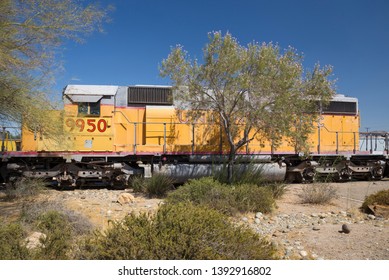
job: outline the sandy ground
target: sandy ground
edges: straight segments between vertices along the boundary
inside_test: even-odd
[[[362,204],[365,197],[382,189],[389,189],[389,181],[383,181],[373,182],[358,182],[336,183],[330,184],[337,189],[338,198],[328,205],[316,205],[302,204],[298,194],[305,185],[288,185],[286,193],[281,200],[277,202],[278,208],[274,215],[284,214],[304,214],[308,216],[324,213],[329,217],[324,218],[329,221],[318,225],[302,226],[284,234],[279,234],[274,238],[278,240],[290,240],[289,244],[301,243],[310,254],[317,255],[319,258],[337,260],[353,260],[376,259],[389,260],[389,221],[378,217],[375,218],[361,213],[359,208]],[[347,234],[341,232],[342,228],[342,224],[347,224],[351,232]],[[315,227],[321,230],[312,230]]]
[[[315,259],[330,259],[334,260],[355,259],[359,260],[370,259],[380,259],[389,260],[389,220],[372,217],[363,214],[358,210],[366,196],[382,189],[389,189],[389,180],[376,182],[358,182],[336,183],[331,184],[337,189],[338,199],[327,205],[320,205],[302,204],[298,195],[302,188],[308,185],[292,184],[287,186],[286,194],[277,202],[277,208],[275,212],[265,216],[259,223],[255,223],[255,213],[247,213],[246,223],[254,228],[271,227],[268,237],[280,248],[281,258],[294,259],[304,258]],[[124,192],[131,192],[130,190],[120,191],[101,189],[91,189],[87,190],[63,191],[49,190],[37,200],[60,202],[70,209],[85,216],[98,228],[104,229],[108,226],[110,220],[119,220],[129,213],[151,212],[155,211],[163,200],[157,199],[149,199],[143,196],[134,194],[135,200],[131,203],[127,203],[122,205],[117,202],[119,195]],[[0,192],[0,217],[7,220],[17,219],[23,203],[6,201],[2,198]],[[343,223],[347,224],[352,231],[348,234],[340,232]],[[302,257],[298,254],[302,251],[306,251],[308,256]],[[293,224],[285,230],[285,222]],[[284,223],[279,222],[282,217]]]

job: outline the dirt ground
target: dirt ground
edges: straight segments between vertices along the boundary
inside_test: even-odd
[[[331,184],[337,189],[338,198],[328,205],[320,205],[302,204],[298,195],[306,185],[295,184],[287,185],[286,193],[277,203],[277,209],[271,215],[260,215],[256,213],[247,213],[238,218],[252,228],[270,238],[273,243],[279,247],[280,257],[286,259],[312,259],[355,260],[374,259],[389,260],[389,220],[363,214],[358,210],[366,196],[382,189],[389,189],[389,180],[376,182],[358,182],[336,183]],[[50,190],[40,196],[37,201],[50,201],[59,202],[68,208],[85,216],[98,228],[104,229],[108,226],[110,220],[119,220],[129,213],[154,212],[163,201],[159,199],[149,199],[141,195],[133,194],[135,198],[133,202],[121,204],[116,201],[122,192],[131,193],[131,190],[119,191],[100,189],[89,189],[87,190],[64,191]],[[22,203],[6,201],[0,191],[0,217],[6,220],[14,220],[20,214]],[[343,223],[352,231],[348,234],[341,232]]]
[[[308,253],[315,258],[323,259],[342,260],[363,260],[367,259],[384,260],[389,260],[389,220],[364,214],[360,212],[359,208],[362,204],[365,197],[382,189],[389,189],[389,181],[367,182],[358,182],[336,183],[330,184],[337,189],[338,198],[328,205],[320,206],[322,205],[301,204],[298,194],[305,185],[288,185],[286,193],[281,200],[277,202],[278,208],[274,215],[288,214],[294,216],[304,215],[308,217],[308,223],[296,227],[286,233],[277,233],[272,237],[277,240],[289,240],[285,247],[292,246],[299,247],[295,244],[301,244]],[[347,234],[342,232],[342,225],[346,223],[351,233]]]

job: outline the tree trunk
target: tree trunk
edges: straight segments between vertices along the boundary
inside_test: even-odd
[[[232,184],[234,176],[234,168],[235,154],[236,152],[234,148],[233,147],[230,151],[228,159],[227,168],[227,176],[228,184]]]

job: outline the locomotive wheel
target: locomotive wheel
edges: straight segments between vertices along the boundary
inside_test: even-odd
[[[310,167],[309,168],[305,168],[302,174],[303,180],[303,182],[310,183],[312,183],[315,179],[316,172],[315,172],[314,168]]]
[[[349,169],[347,168],[343,168],[339,173],[339,181],[342,182],[348,181],[351,180],[351,173]]]

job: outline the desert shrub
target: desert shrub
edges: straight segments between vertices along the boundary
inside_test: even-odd
[[[131,177],[129,184],[133,191],[138,193],[142,193],[144,192],[146,187],[145,184],[145,179],[143,177],[139,176],[135,176]]]
[[[230,215],[239,212],[258,211],[266,213],[271,212],[275,203],[271,193],[268,189],[252,184],[230,185],[224,184],[210,177],[206,177],[195,180],[191,180],[168,195],[167,202],[170,203],[191,202],[196,205],[203,205]]]
[[[133,188],[134,192],[139,192],[147,194],[150,197],[156,197],[161,198],[165,196],[167,192],[174,189],[174,180],[170,177],[166,175],[156,173],[158,174],[153,174],[152,178],[145,178],[138,176],[133,177],[130,182],[130,186]]]
[[[269,188],[261,187],[254,184],[243,184],[237,186],[231,190],[231,194],[230,195],[232,199],[231,203],[238,211],[243,212],[257,212],[268,213],[272,211],[275,205],[275,203],[272,192]]]
[[[37,229],[41,232],[45,234],[45,237],[41,238],[42,245],[35,249],[34,256],[35,259],[58,260],[69,259],[69,253],[72,247],[72,232],[71,227],[69,223],[64,215],[56,211],[49,211],[37,217]]]
[[[8,183],[5,189],[6,198],[11,200],[12,199],[16,199],[29,197],[38,195],[38,194],[43,192],[45,189],[45,185],[44,181],[40,179],[26,178],[21,178],[11,183]]]
[[[231,184],[254,184],[261,185],[264,181],[262,175],[262,169],[253,163],[240,163],[238,157],[235,164],[232,166],[233,171],[233,176]],[[219,171],[214,172],[213,178],[218,181],[225,184],[229,183],[228,180],[228,165],[225,163]]]
[[[337,192],[335,188],[329,184],[325,183],[315,183],[308,185],[304,186],[299,194],[302,203],[317,204],[325,204],[330,203],[333,199],[337,198]]]
[[[264,185],[264,187],[269,189],[271,192],[274,199],[279,199],[285,194],[286,190],[286,184],[277,182],[273,182],[275,183],[268,183]]]
[[[81,214],[67,208],[62,203],[56,202],[45,201],[40,203],[32,203],[24,204],[22,210],[20,221],[28,228],[33,228],[39,219],[44,213],[49,212],[55,211],[61,214],[68,223],[71,228],[72,233],[76,236],[88,234],[92,232],[94,228],[90,220]]]
[[[166,196],[167,192],[174,189],[174,180],[170,177],[166,175],[162,174],[155,174],[150,178],[146,178],[145,181],[145,190],[144,192],[150,197],[158,197],[160,198]]]
[[[96,232],[94,236],[85,241],[79,257],[85,259],[185,259],[190,260],[199,259],[203,260],[218,259],[273,259],[275,251],[271,244],[249,229],[236,226],[230,223],[228,218],[219,212],[202,206],[196,206],[190,203],[163,205],[153,217],[143,214],[139,216],[132,215],[128,216],[121,222],[116,222],[104,233]]]
[[[0,260],[18,260],[29,259],[30,257],[28,249],[25,247],[25,243],[24,239],[26,236],[25,232],[21,225],[17,223],[5,223],[0,220]]]
[[[364,212],[370,212],[369,207],[367,206],[376,204],[386,206],[384,205],[389,205],[389,190],[383,190],[379,191],[366,197],[361,207]]]
[[[166,202],[175,204],[176,203],[186,202],[190,202],[196,205],[203,205],[213,209],[219,210],[223,213],[228,213],[230,214],[236,211],[233,205],[230,204],[231,199],[230,194],[230,189],[227,185],[223,184],[216,180],[210,177],[202,177],[204,178],[190,180],[182,186],[181,186],[176,190],[168,194]]]

